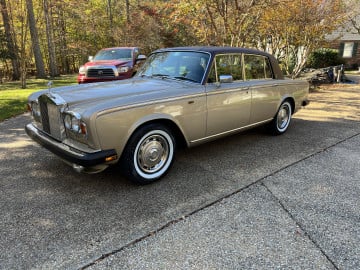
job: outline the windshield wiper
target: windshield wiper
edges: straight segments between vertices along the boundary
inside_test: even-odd
[[[151,77],[156,77],[167,78],[170,76],[166,74],[156,73],[154,74],[152,74]]]
[[[189,81],[198,83],[200,82],[195,80],[182,76],[176,76],[178,77],[173,77],[177,79]]]

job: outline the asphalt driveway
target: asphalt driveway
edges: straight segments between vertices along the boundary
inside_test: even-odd
[[[269,136],[262,127],[178,153],[174,166],[166,178],[152,185],[136,186],[121,178],[115,168],[96,175],[78,174],[53,155],[28,139],[24,131],[24,125],[31,120],[28,114],[0,123],[0,196],[1,200],[0,269],[7,269],[269,269],[360,269],[360,263],[360,103],[360,85],[348,85],[340,88],[327,89],[311,94],[311,104],[296,115],[287,133],[278,137]]]

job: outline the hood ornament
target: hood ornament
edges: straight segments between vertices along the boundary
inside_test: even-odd
[[[48,88],[48,93],[50,97],[54,97],[53,96],[51,92],[51,90],[53,83],[53,81],[49,81],[47,84]]]
[[[66,101],[55,91],[52,92],[52,89],[53,81],[49,81],[47,84],[48,87],[47,92],[43,93],[54,103],[52,104],[59,105],[66,105]],[[61,108],[62,111],[65,108]]]

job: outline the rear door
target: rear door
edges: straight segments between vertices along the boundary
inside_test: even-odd
[[[252,95],[251,106],[250,120],[250,124],[259,123],[273,118],[276,113],[278,104],[281,97],[280,90],[281,86],[277,84],[277,80],[273,79],[273,73],[269,59],[265,56],[252,54],[244,54],[244,73],[245,81],[249,83],[250,89]]]

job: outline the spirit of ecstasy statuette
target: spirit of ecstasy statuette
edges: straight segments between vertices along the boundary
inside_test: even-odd
[[[48,88],[48,92],[49,96],[52,96],[51,90],[53,83],[53,81],[49,81],[47,84]]]

